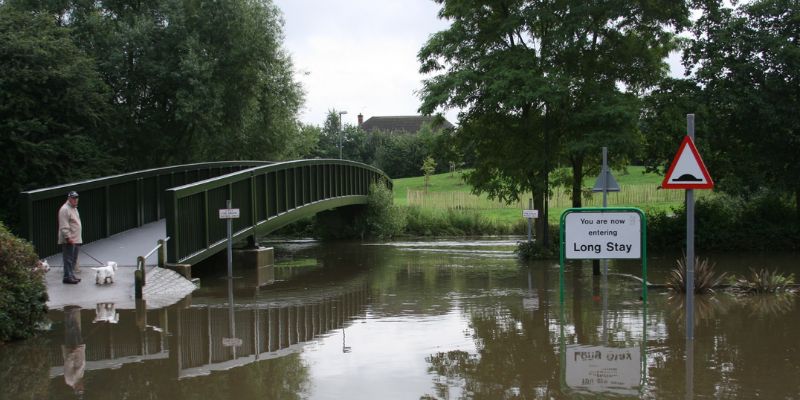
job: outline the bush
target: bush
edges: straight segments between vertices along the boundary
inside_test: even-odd
[[[787,222],[797,221],[798,216],[792,204],[779,196],[768,192],[764,192],[747,199],[718,193],[698,200],[695,207],[695,245],[696,249],[721,251],[730,250],[800,250],[800,224]],[[648,249],[658,251],[672,251],[685,248],[686,212],[684,207],[673,209],[671,213],[662,212],[648,213]]]
[[[38,259],[31,244],[11,234],[0,221],[0,341],[4,341],[27,338],[33,335],[37,324],[44,321],[47,312],[46,303],[48,299],[42,272],[33,271]]]
[[[389,239],[403,232],[406,225],[406,217],[403,210],[393,204],[393,193],[382,183],[375,183],[370,186],[366,213],[363,221],[365,236],[370,238],[381,239]]]
[[[725,272],[717,276],[714,270],[715,264],[709,263],[708,259],[701,260],[696,256],[694,266],[694,292],[698,294],[713,293],[713,288],[719,286],[726,276]],[[667,282],[667,287],[676,292],[686,293],[687,278],[686,257],[685,258],[677,260],[677,267],[671,271]]]
[[[766,268],[757,271],[751,267],[751,274],[749,279],[742,277],[730,277],[730,283],[734,290],[741,292],[750,294],[771,293],[775,293],[786,292],[795,283],[794,274],[784,275],[776,271],[770,271]]]

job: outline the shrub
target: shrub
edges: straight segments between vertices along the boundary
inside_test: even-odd
[[[378,239],[389,239],[403,232],[406,225],[406,217],[402,209],[393,204],[393,194],[383,183],[375,183],[370,186],[366,212],[363,223],[365,236]]]
[[[550,249],[534,241],[530,242],[524,241],[517,242],[517,247],[514,251],[520,259],[524,260],[547,259],[555,259],[558,253],[555,253]]]
[[[694,292],[698,294],[713,292],[713,288],[720,285],[727,274],[724,272],[717,276],[714,271],[715,263],[709,263],[708,259],[701,260],[696,256],[694,266]],[[677,259],[677,267],[672,270],[667,281],[667,287],[673,291],[685,293],[687,278],[686,258]]]
[[[27,338],[33,335],[37,324],[44,321],[47,312],[46,303],[48,299],[42,273],[34,271],[34,266],[38,260],[31,244],[11,234],[0,221],[0,341],[4,341]]]
[[[794,274],[784,275],[775,270],[771,272],[765,268],[757,271],[750,267],[751,274],[749,278],[732,276],[730,282],[733,289],[745,293],[753,294],[764,293],[777,293],[786,291],[795,283]]]
[[[718,193],[701,198],[696,202],[695,225],[695,245],[697,249],[721,251],[726,250],[796,250],[800,248],[800,224],[786,222],[797,220],[797,214],[791,202],[774,193],[762,192],[747,198]],[[684,206],[668,212],[656,212],[648,213],[648,249],[653,250],[677,250],[685,246],[686,211]]]

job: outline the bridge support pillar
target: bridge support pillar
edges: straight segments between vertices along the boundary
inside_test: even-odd
[[[262,286],[273,283],[275,279],[274,266],[274,249],[271,247],[258,247],[250,249],[240,249],[234,250],[233,258],[234,266],[249,269],[256,269],[257,273],[257,286]]]

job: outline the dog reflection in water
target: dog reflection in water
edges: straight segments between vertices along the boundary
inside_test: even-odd
[[[97,303],[96,308],[96,316],[92,323],[102,322],[106,322],[110,323],[115,324],[119,321],[119,314],[116,312],[114,303]]]
[[[114,279],[115,273],[117,269],[117,263],[113,261],[108,261],[106,265],[102,267],[91,267],[96,273],[96,283],[97,285],[110,283],[114,283]]]

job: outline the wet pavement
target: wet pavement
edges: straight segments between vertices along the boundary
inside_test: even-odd
[[[49,298],[47,305],[51,309],[62,309],[67,306],[73,305],[83,308],[92,308],[101,303],[113,303],[117,309],[136,309],[136,302],[134,289],[134,277],[135,267],[118,267],[113,283],[97,285],[95,278],[95,271],[89,267],[83,266],[80,273],[76,274],[82,281],[77,284],[62,284],[63,268],[54,266],[46,275],[46,282]],[[150,307],[163,307],[173,304],[190,294],[195,288],[193,283],[171,270],[151,266],[146,268],[146,284],[143,290],[143,296]]]

